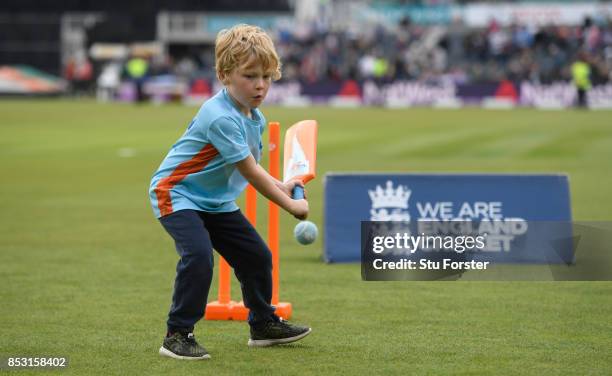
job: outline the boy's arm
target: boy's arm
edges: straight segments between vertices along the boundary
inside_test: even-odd
[[[251,154],[248,157],[236,163],[236,167],[246,180],[260,193],[299,219],[305,219],[308,214],[308,204],[306,200],[294,200],[288,196],[288,191],[281,187],[286,187],[286,185],[275,179],[266,171],[260,166],[256,162]]]

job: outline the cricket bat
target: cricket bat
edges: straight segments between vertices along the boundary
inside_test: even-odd
[[[314,120],[303,120],[291,126],[285,133],[284,150],[284,166],[283,181],[285,182],[298,177],[304,184],[315,178],[317,136],[318,130],[318,123]],[[293,199],[304,199],[304,191],[302,187],[296,186],[292,193]]]

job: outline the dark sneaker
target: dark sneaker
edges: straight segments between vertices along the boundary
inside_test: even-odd
[[[159,350],[160,355],[177,359],[190,360],[198,360],[209,359],[210,357],[206,349],[198,344],[195,339],[193,333],[188,333],[174,332],[171,336],[167,336],[164,340],[162,345]]]
[[[277,320],[267,322],[256,328],[251,327],[250,332],[251,336],[248,342],[248,346],[255,347],[263,347],[294,342],[303,338],[311,332],[311,328],[297,325],[291,324],[279,317]]]

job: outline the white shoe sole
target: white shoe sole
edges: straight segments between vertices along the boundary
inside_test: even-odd
[[[313,331],[309,327],[308,331],[301,334],[297,336],[287,338],[279,339],[257,340],[249,339],[248,344],[249,347],[266,347],[281,344],[285,344],[297,341],[305,337]]]
[[[164,356],[176,359],[187,360],[204,360],[209,359],[211,358],[209,354],[206,354],[200,357],[194,357],[184,356],[178,355],[170,351],[162,346],[159,350],[159,355]]]

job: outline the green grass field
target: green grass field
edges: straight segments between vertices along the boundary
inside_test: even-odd
[[[179,362],[158,356],[170,300],[177,256],[171,240],[154,218],[147,197],[148,180],[171,145],[181,134],[197,109],[179,106],[101,105],[86,101],[27,101],[5,100],[0,101],[0,301],[0,355],[69,356],[70,366],[60,374],[206,374],[223,375],[272,373],[302,375],[341,374],[502,374],[564,375],[609,374],[612,367],[612,282],[361,282],[359,265],[323,265],[320,239],[310,247],[299,246],[291,237],[295,220],[285,213],[281,217],[281,300],[294,304],[294,321],[311,324],[314,333],[298,344],[266,349],[247,348],[248,325],[236,322],[199,322],[195,334],[213,356],[211,362]],[[612,112],[561,112],[460,110],[308,109],[264,108],[268,120],[278,120],[284,127],[306,117],[320,120],[318,173],[320,177],[309,186],[311,217],[322,229],[322,176],[329,171],[452,172],[562,172],[570,174],[574,218],[581,220],[609,220],[612,216]],[[260,200],[260,219],[265,216],[265,205]],[[234,299],[240,298],[234,283]]]

